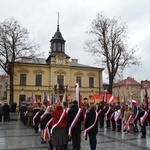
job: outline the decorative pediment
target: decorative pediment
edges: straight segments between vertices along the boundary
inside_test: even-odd
[[[55,57],[59,59],[64,59],[65,58],[63,54],[59,54]]]
[[[58,74],[66,74],[67,72],[61,69],[57,70],[53,73]]]
[[[29,70],[25,68],[20,68],[22,69],[18,69],[17,72],[22,73],[29,73],[30,71]]]
[[[94,76],[95,78],[96,74],[92,72],[91,72],[86,75],[88,76]]]
[[[33,73],[36,74],[44,74],[46,72],[41,69],[36,69],[38,70],[34,70]]]
[[[85,74],[80,71],[77,72],[75,72],[74,75],[79,76],[83,76]]]

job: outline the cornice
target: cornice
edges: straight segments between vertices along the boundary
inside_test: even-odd
[[[96,74],[92,72],[90,72],[86,75],[89,76],[94,76],[95,78]]]
[[[58,74],[67,74],[67,72],[61,69],[57,70],[53,73]]]
[[[22,69],[18,69],[17,72],[20,73],[29,73],[30,71],[29,70],[25,68],[20,68]]]
[[[58,68],[70,68],[70,65],[57,64],[51,64],[51,67]]]
[[[76,72],[75,71],[74,75],[79,76],[77,75],[82,76],[85,74],[79,71]]]
[[[44,74],[46,72],[41,69],[37,69],[32,72],[35,74],[39,74],[37,73],[41,74]]]

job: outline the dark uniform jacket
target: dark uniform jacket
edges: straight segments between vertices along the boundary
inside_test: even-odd
[[[75,118],[79,108],[78,107],[77,105],[73,105],[68,112],[67,125],[68,130],[71,125],[74,119]],[[77,134],[81,133],[81,124],[84,119],[84,116],[82,111],[78,120],[72,130],[72,134]]]
[[[85,127],[85,129],[89,127],[94,124],[96,115],[96,113],[94,109],[92,109],[87,113],[86,118],[84,129]],[[93,130],[91,130],[87,133],[92,134],[97,134],[98,132],[98,118],[95,124],[92,129]]]

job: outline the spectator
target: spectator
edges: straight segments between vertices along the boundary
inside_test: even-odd
[[[3,106],[4,116],[4,121],[10,121],[10,115],[9,117],[10,109],[10,108],[7,102],[7,100]]]
[[[11,106],[11,112],[14,113],[16,112],[16,106],[17,108],[16,103],[13,102]]]

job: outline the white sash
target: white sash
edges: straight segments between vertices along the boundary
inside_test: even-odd
[[[130,115],[127,122],[126,123],[126,130],[129,130],[130,129],[130,125],[129,127],[131,121],[133,117],[134,116]]]
[[[37,116],[38,116],[40,111],[39,111],[34,115],[33,120],[33,125],[35,125],[35,120]]]
[[[77,113],[74,119],[69,128],[68,135],[71,136],[71,131],[72,129],[75,125],[79,118],[82,111],[81,108],[79,108]]]
[[[53,130],[60,122],[61,122],[66,112],[65,109],[64,109],[61,116],[56,124],[55,123],[51,129],[51,135]]]
[[[87,133],[91,130],[93,129],[94,125],[95,125],[98,118],[98,115],[100,115],[96,112],[95,120],[93,124],[84,130],[84,137],[87,137]]]
[[[148,112],[146,110],[144,114],[140,119],[140,122],[143,127],[143,124],[147,117],[148,116]]]

